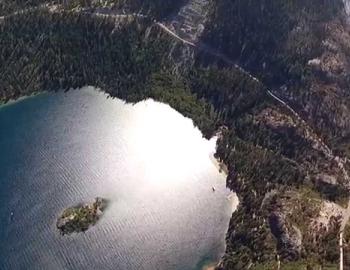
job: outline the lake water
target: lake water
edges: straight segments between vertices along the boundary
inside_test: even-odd
[[[57,270],[70,269],[74,270],[105,269],[121,270],[140,269],[183,270],[201,269],[206,262],[218,260],[224,250],[224,240],[230,218],[237,200],[225,187],[225,176],[218,171],[210,157],[215,150],[215,140],[205,140],[198,129],[194,127],[191,121],[166,105],[149,100],[132,105],[116,99],[107,99],[105,95],[89,86],[80,90],[54,94],[43,93],[0,108],[0,270],[34,269]],[[55,227],[56,218],[64,208],[83,202],[89,202],[99,195],[112,201],[100,222],[85,233],[60,236]],[[212,191],[213,185],[217,191]]]

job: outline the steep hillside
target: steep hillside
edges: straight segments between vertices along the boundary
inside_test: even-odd
[[[212,2],[212,16],[202,41],[243,67],[276,95],[275,103],[267,100],[237,115],[229,116],[234,122],[219,143],[218,155],[231,168],[227,183],[240,194],[241,209],[234,214],[227,240],[228,248],[221,267],[225,269],[244,269],[255,265],[256,269],[269,269],[277,267],[279,261],[289,269],[302,269],[307,265],[312,268],[318,265],[337,264],[339,259],[337,240],[341,229],[341,220],[346,223],[348,217],[346,208],[349,191],[348,163],[349,105],[349,27],[345,7],[341,1],[230,1],[219,1]]]
[[[219,0],[213,2],[212,22],[208,25],[204,40],[213,47],[235,60],[260,79],[268,86],[299,110],[302,115],[311,123],[318,132],[327,137],[330,143],[334,136],[345,136],[349,126],[346,109],[348,96],[346,92],[348,60],[348,27],[345,23],[343,1],[333,1],[320,0],[308,1],[258,1],[231,1]],[[324,89],[328,89],[326,95]]]
[[[58,0],[54,1],[50,0],[4,0],[0,2],[0,16],[7,15],[17,11],[40,6],[41,5],[61,5],[68,9],[77,8],[84,8],[105,9],[109,11],[117,11],[121,13],[143,13],[159,19],[174,13],[176,13],[185,1],[157,0],[108,0],[104,1],[96,0]]]

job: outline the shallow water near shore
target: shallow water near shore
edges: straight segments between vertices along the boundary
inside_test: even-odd
[[[105,94],[89,87],[64,93],[44,93],[0,108],[0,270],[30,269],[73,269],[119,269],[201,270],[204,262],[217,261],[225,250],[225,236],[232,212],[235,208],[237,200],[225,186],[225,174],[219,172],[211,158],[215,150],[215,140],[205,140],[190,119],[185,118],[167,105],[150,100],[131,105],[117,99],[107,99]],[[101,221],[85,233],[61,237],[55,227],[56,219],[64,208],[83,202],[89,202],[98,196],[108,199],[110,203]]]

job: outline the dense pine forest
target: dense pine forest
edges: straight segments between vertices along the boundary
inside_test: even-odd
[[[6,18],[0,23],[0,99],[2,103],[34,92],[67,90],[88,85],[99,87],[114,97],[134,102],[150,97],[169,104],[186,116],[190,117],[208,139],[221,129],[216,156],[229,167],[227,185],[239,195],[240,205],[231,220],[227,238],[227,249],[218,269],[275,269],[278,261],[282,261],[287,269],[317,269],[322,266],[333,270],[338,262],[337,244],[339,228],[339,217],[335,216],[330,220],[327,229],[315,227],[313,223],[321,209],[323,200],[344,207],[349,196],[344,177],[335,160],[324,154],[323,148],[315,143],[315,137],[324,140],[340,155],[347,157],[349,128],[347,112],[349,97],[345,89],[350,85],[345,72],[330,76],[321,68],[315,69],[308,62],[325,54],[340,53],[324,45],[335,24],[339,28],[345,23],[342,2],[322,0],[302,1],[238,1],[220,0],[212,1],[209,21],[202,42],[240,64],[261,81],[254,80],[241,70],[187,46],[163,32],[153,21],[175,14],[183,3],[179,1],[162,0],[105,1],[103,5],[98,1],[56,1],[67,5],[65,9],[58,12],[50,12],[45,8]],[[121,12],[138,12],[151,15],[147,18],[131,17],[117,23],[114,19],[73,11],[73,9],[84,8],[109,8]],[[7,14],[49,1],[3,1],[0,5],[0,14]],[[306,121],[301,120],[267,94],[267,89],[271,89],[295,108]],[[347,56],[350,49],[341,43],[340,52]],[[181,59],[185,55],[194,57],[190,59]]]
[[[0,42],[7,45],[1,47],[0,63],[2,67],[0,75],[2,82],[0,88],[1,100],[5,101],[43,90],[67,90],[81,87],[85,85],[93,85],[99,87],[110,94],[134,103],[149,96],[171,104],[184,114],[191,117],[208,135],[213,134],[215,127],[214,121],[215,115],[213,108],[203,101],[197,100],[196,96],[184,82],[177,77],[171,74],[171,64],[167,59],[167,53],[170,49],[170,41],[159,33],[158,29],[150,26],[151,21],[133,19],[116,30],[114,20],[96,18],[92,20],[89,15],[78,15],[70,13],[52,14],[41,10],[33,12],[31,16],[23,15],[12,17],[4,25],[0,26],[3,34],[0,38]]]
[[[49,0],[3,0],[0,4],[0,15],[7,15],[20,10],[37,7],[41,5],[54,5],[58,4],[63,6],[68,9],[79,8],[106,8],[109,10],[116,10],[122,13],[141,13],[159,19],[177,12],[177,11],[185,1],[183,0],[176,1],[166,0],[108,0],[104,1],[96,0],[57,0],[53,1]]]
[[[238,1],[218,0],[212,2],[212,19],[215,23],[208,25],[204,40],[230,57],[238,61],[261,78],[266,84],[274,86],[289,83],[294,84],[304,79],[308,72],[305,68],[307,61],[320,54],[321,47],[319,45],[325,34],[324,30],[319,23],[327,21],[342,10],[343,6],[342,1],[322,1],[318,0],[312,1],[285,1],[281,0],[273,1]],[[299,32],[294,31],[297,26]]]

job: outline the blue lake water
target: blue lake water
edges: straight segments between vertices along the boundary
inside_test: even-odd
[[[166,105],[149,100],[132,105],[116,99],[107,99],[106,95],[90,87],[64,93],[45,93],[0,107],[0,270],[35,269],[55,270],[70,269],[74,270],[105,269],[121,270],[139,269],[184,270],[201,269],[204,262],[218,260],[224,251],[224,239],[236,199],[225,187],[225,176],[219,172],[210,157],[215,150],[215,140],[205,140],[198,129],[193,126],[192,122]],[[55,227],[56,219],[63,209],[81,202],[89,202],[98,196],[108,198],[112,202],[100,222],[85,233],[61,237]],[[217,191],[212,191],[213,185]]]

